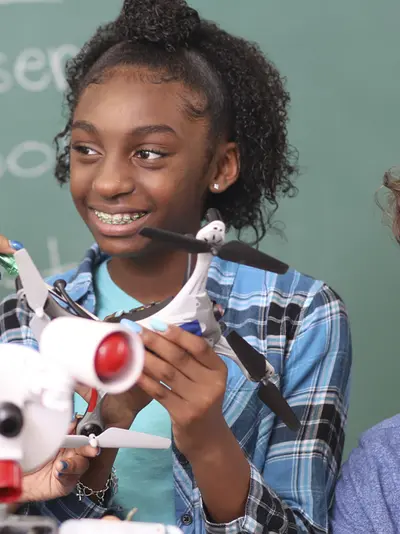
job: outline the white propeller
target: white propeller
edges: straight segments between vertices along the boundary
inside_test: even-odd
[[[20,279],[23,286],[27,301],[30,307],[34,311],[34,315],[30,323],[30,326],[37,340],[39,340],[43,330],[50,321],[49,317],[45,314],[44,309],[48,296],[48,288],[41,275],[28,253],[24,248],[15,252],[14,256],[18,269]]]
[[[62,448],[77,448],[88,445],[101,448],[135,448],[158,449],[168,449],[171,445],[170,439],[139,432],[115,428],[109,428],[101,434],[97,436],[93,434],[89,436],[79,435],[72,435],[66,436],[62,444]]]

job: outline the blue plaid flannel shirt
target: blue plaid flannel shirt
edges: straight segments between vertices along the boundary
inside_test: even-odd
[[[282,276],[215,259],[209,271],[208,290],[211,298],[224,308],[224,321],[230,329],[235,330],[270,361],[275,370],[274,380],[302,422],[299,432],[289,431],[257,397],[257,384],[247,381],[235,363],[227,358],[228,379],[223,408],[225,418],[251,465],[251,483],[244,516],[228,524],[213,524],[204,511],[201,496],[189,464],[174,446],[173,468],[176,493],[176,523],[185,534],[290,533],[328,533],[328,514],[341,461],[347,415],[351,361],[351,341],[347,314],[341,298],[325,284],[292,270]],[[22,295],[18,293],[5,299],[0,307],[0,342],[21,343],[38,348],[29,326],[31,314]],[[98,506],[87,498],[79,500],[74,492],[66,497],[46,502],[30,503],[22,507],[20,513],[53,517],[60,523],[66,520],[85,517],[100,518],[111,508]],[[71,297],[93,313],[95,306],[93,287],[93,269],[104,257],[94,244],[78,268],[61,276],[68,282],[66,289]]]

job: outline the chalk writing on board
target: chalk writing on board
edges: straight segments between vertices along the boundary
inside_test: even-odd
[[[60,257],[58,239],[52,236],[48,236],[46,242],[47,246],[48,258],[48,268],[41,269],[41,273],[44,278],[65,272],[73,268],[78,264],[75,263],[67,263],[63,264]],[[0,283],[0,289],[5,289],[11,292],[15,289],[15,279],[10,277],[4,274]]]
[[[4,176],[9,176],[17,178],[26,179],[38,178],[44,175],[53,169],[55,160],[55,156],[54,149],[48,144],[32,140],[27,140],[13,147],[6,156],[0,152],[0,179]],[[33,160],[33,163],[27,164],[27,161]]]
[[[66,43],[59,46],[42,50],[41,48],[28,48],[21,50],[15,58],[11,58],[5,53],[0,51],[0,93],[6,93],[11,90],[16,85],[27,91],[36,93],[44,91],[52,85],[60,92],[66,90],[66,85],[64,71],[65,64],[68,59],[75,56],[80,49],[75,45]]]

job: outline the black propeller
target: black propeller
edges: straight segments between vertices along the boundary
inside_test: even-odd
[[[187,252],[196,254],[210,252],[210,245],[204,241],[199,240],[194,237],[180,234],[165,230],[157,229],[159,228],[144,227],[138,233],[144,237],[153,239],[157,239],[178,248],[184,249]]]
[[[217,254],[221,259],[247,265],[249,266],[279,274],[285,274],[290,266],[266,254],[261,252],[242,242],[238,241],[232,241],[223,245]]]
[[[248,266],[280,274],[286,273],[289,267],[288,265],[239,241],[233,241],[226,243],[219,247],[212,242],[206,242],[193,237],[155,228],[148,227],[144,227],[139,232],[142,236],[153,239],[157,239],[178,248],[183,249],[190,253],[211,253],[219,257],[224,260],[247,265]]]
[[[261,382],[258,394],[259,398],[292,430],[296,431],[300,426],[300,422],[279,390],[272,382],[268,381],[264,382],[263,380],[266,374],[265,358],[250,345],[240,336],[235,331],[231,331],[226,338],[229,344],[243,365],[247,370],[252,379],[257,382]]]

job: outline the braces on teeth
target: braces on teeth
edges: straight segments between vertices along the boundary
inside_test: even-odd
[[[103,222],[108,224],[112,224],[119,225],[128,224],[142,217],[147,214],[145,212],[141,212],[130,215],[128,214],[121,214],[113,215],[98,211],[94,209],[94,212],[99,219]]]

